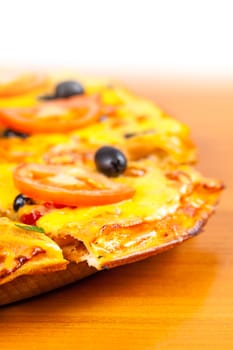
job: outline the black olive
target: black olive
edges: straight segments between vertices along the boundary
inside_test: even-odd
[[[66,98],[71,96],[84,94],[84,90],[83,86],[79,83],[75,81],[66,81],[60,83],[56,86],[55,93],[56,98]]]
[[[18,211],[20,207],[22,207],[26,204],[30,204],[28,205],[34,204],[34,201],[30,198],[22,194],[18,194],[20,195],[17,195],[14,201],[13,206],[14,211],[16,212]]]
[[[104,146],[97,150],[97,151],[95,155],[95,161],[97,169],[104,174],[109,177],[114,177],[118,176],[123,173],[126,169],[127,165],[127,160],[125,156],[121,151],[116,148],[109,146]]]
[[[58,84],[57,85],[55,89],[55,93],[50,94],[46,94],[38,97],[39,100],[53,100],[61,98],[67,98],[76,95],[81,95],[85,93],[83,86],[78,82],[74,81],[66,81]]]
[[[11,138],[16,137],[24,139],[28,137],[29,137],[29,135],[25,133],[20,133],[22,132],[15,131],[11,129],[5,129],[2,134],[2,137],[7,138]]]

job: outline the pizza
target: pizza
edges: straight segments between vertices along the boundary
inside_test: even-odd
[[[199,233],[214,210],[224,185],[220,181],[203,177],[194,167],[196,160],[196,149],[190,137],[190,132],[187,126],[167,115],[151,101],[135,95],[119,85],[103,80],[79,78],[76,74],[61,73],[45,74],[35,72],[0,72],[0,273],[0,306],[54,289],[101,270],[137,261],[164,251],[177,245]]]

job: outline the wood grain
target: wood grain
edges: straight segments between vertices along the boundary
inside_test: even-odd
[[[6,350],[23,349],[57,349],[125,349],[146,350],[150,349],[195,350],[229,350],[233,348],[233,176],[232,154],[233,112],[233,87],[221,85],[210,86],[181,84],[153,79],[132,79],[124,80],[135,91],[153,99],[169,113],[190,125],[194,139],[199,149],[200,159],[199,168],[207,175],[223,179],[227,187],[216,213],[209,222],[203,234],[172,250],[144,261],[97,274],[76,284],[36,298],[0,309],[1,336],[0,341],[1,348]]]

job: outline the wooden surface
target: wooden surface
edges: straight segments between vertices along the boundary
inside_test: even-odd
[[[0,309],[0,320],[1,329],[0,345],[3,350],[28,349],[33,350],[40,349],[102,349],[133,349],[147,350],[151,349],[194,350],[220,350],[233,349],[233,189],[232,141],[233,127],[233,88],[215,85],[215,87],[192,86],[148,80],[140,81],[131,79],[127,81],[134,90],[156,100],[166,111],[190,125],[194,139],[199,149],[200,159],[199,167],[205,174],[223,179],[227,187],[216,213],[211,219],[206,228],[205,233],[172,250],[144,261],[97,274],[76,284],[37,298]]]

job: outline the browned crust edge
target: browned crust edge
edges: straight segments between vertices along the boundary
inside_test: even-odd
[[[216,191],[214,197],[216,198],[209,203],[210,204],[205,203],[203,207],[198,209],[200,210],[196,217],[193,217],[194,223],[191,227],[185,229],[176,236],[177,238],[169,241],[165,243],[158,246],[153,247],[149,249],[137,251],[137,252],[126,255],[122,257],[116,258],[114,260],[105,262],[102,266],[103,269],[107,269],[116,267],[122,265],[139,261],[167,250],[172,248],[175,246],[180,244],[186,240],[195,236],[200,233],[210,217],[214,214],[217,204],[218,206],[220,192],[223,190],[224,186],[219,182],[219,186]]]
[[[123,257],[106,263],[103,267],[103,269],[108,269],[127,264],[139,261],[158,254],[165,251],[170,249],[180,244],[186,240],[195,236],[201,232],[202,232],[202,228],[204,227],[208,220],[209,215],[208,217],[204,218],[200,220],[182,236],[181,236],[177,239],[168,242],[164,244],[154,248],[149,249],[149,250],[137,252],[132,255],[132,254]]]
[[[80,263],[71,263],[68,265],[66,270],[58,271],[44,274],[30,275],[23,275],[7,283],[0,286],[0,306],[6,305],[18,301],[42,294],[77,281],[98,271],[94,267],[90,267],[85,261]],[[133,255],[126,256],[108,263],[103,269],[113,268],[125,264],[136,262],[170,249],[188,239],[200,233],[208,218],[200,220],[183,236],[176,240],[171,241],[158,247],[142,252],[138,252]]]
[[[70,263],[65,270],[58,271],[44,274],[30,275],[24,275],[17,278],[7,283],[0,286],[0,306],[6,305],[11,303],[45,293],[58,288],[77,281],[92,274],[96,272],[96,270],[94,267],[90,267],[85,261],[80,263]]]

